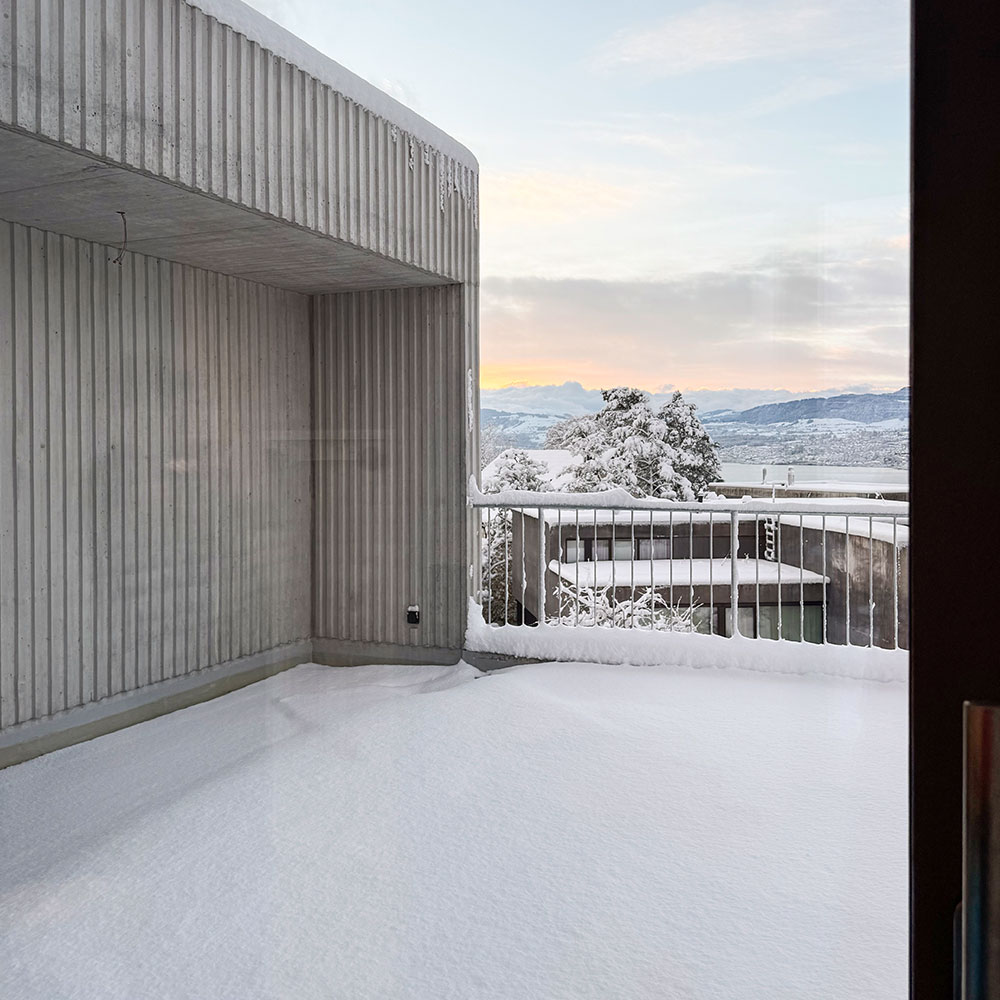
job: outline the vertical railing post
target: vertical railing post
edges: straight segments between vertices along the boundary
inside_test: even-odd
[[[848,647],[852,644],[851,631],[851,538],[850,515],[845,516],[845,578],[846,596],[845,601],[846,611],[845,634],[845,643]]]
[[[828,615],[827,596],[827,548],[826,513],[822,515],[821,527],[822,533],[822,642],[827,644]]]
[[[581,551],[581,542],[579,516],[580,516],[580,508],[575,508],[576,549],[575,572],[575,597],[574,626],[579,626],[580,610],[580,573]]]
[[[525,622],[527,575],[526,559],[527,529],[525,518],[525,509],[521,506],[519,514],[520,519],[519,523],[520,527],[521,543],[520,547],[521,561],[521,571],[520,575],[521,581],[520,620],[519,624],[523,626]]]
[[[562,591],[563,589],[563,572],[562,561],[563,541],[562,530],[561,507],[557,511],[557,566],[558,570],[557,574],[558,578],[557,583],[557,623],[562,625],[563,605]]]
[[[630,568],[630,608],[631,612],[630,627],[635,628],[635,565],[637,557],[635,538],[635,512],[633,508],[630,512],[630,541],[631,545]]]
[[[598,621],[597,578],[598,561],[597,557],[598,551],[598,513],[596,507],[593,512],[593,527],[592,558],[591,562],[592,582],[591,597],[593,604],[593,625],[597,627]]]
[[[692,622],[693,620],[694,596],[694,536],[693,532],[694,514],[689,510],[687,514],[689,523],[689,566],[688,570],[689,584],[689,607],[692,608]]]
[[[649,512],[649,562],[650,584],[649,596],[652,604],[655,592],[654,587],[655,576],[654,571],[654,514],[652,508]],[[655,615],[650,613],[650,630],[655,629]]]
[[[738,524],[738,515],[734,510],[730,516],[730,553],[731,569],[730,602],[732,626],[731,633],[733,637],[740,636],[738,616],[738,599],[739,577],[737,556],[739,549]]]
[[[609,603],[610,624],[614,625],[617,620],[616,577],[616,560],[615,556],[616,534],[616,524],[615,522],[616,512],[613,507],[611,510],[611,538],[609,544],[609,553],[611,560],[611,597]]]
[[[783,613],[781,575],[781,524],[782,526],[781,514],[779,513],[776,518],[776,557],[777,579],[777,606],[778,640],[783,639]]]
[[[799,519],[799,539],[800,543],[799,564],[800,571],[799,576],[800,630],[799,641],[804,642],[805,638],[804,615],[804,517],[800,512]]]
[[[714,523],[712,511],[709,511],[709,558],[708,562],[709,572],[709,596],[710,614],[709,618],[710,626],[709,634],[715,634],[716,628],[716,621],[717,611],[714,602]]]
[[[487,622],[493,625],[492,597],[493,581],[492,549],[493,545],[492,520],[492,507],[486,507],[486,556],[485,585],[487,597]],[[481,530],[483,521],[481,511],[476,511],[478,515],[478,520]]]
[[[761,558],[760,545],[760,535],[759,514],[754,513],[754,553],[755,575],[755,615],[754,636],[760,639],[760,562]]]
[[[546,537],[543,508],[538,507],[538,536],[539,558],[538,591],[538,606],[537,623],[543,626],[546,622],[546,594],[545,589],[546,567],[546,558],[545,545]]]
[[[671,610],[668,621],[672,622],[675,620],[673,611],[674,605],[674,564],[673,527],[673,511],[669,511],[669,525],[668,529],[669,535],[667,548],[669,580],[669,602]]]
[[[868,538],[869,550],[869,647],[874,647],[875,634],[874,619],[875,610],[874,589],[874,549],[873,526],[873,517],[869,514],[869,534]]]
[[[513,515],[512,508],[504,508],[504,515],[505,520],[504,527],[504,625],[509,624],[510,586],[511,561],[512,555],[510,551],[511,547],[513,526]]]
[[[898,518],[893,514],[893,536],[892,540],[893,554],[893,609],[894,631],[894,648],[899,648],[899,605],[898,582],[899,573],[898,550],[898,530],[897,528]]]

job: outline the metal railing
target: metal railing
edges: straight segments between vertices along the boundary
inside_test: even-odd
[[[480,538],[481,572],[477,597],[486,623],[496,625],[611,626],[893,648],[908,647],[908,503],[882,500],[714,500],[701,503],[637,500],[618,490],[602,494],[553,494],[515,491],[485,495],[473,486],[469,500]]]

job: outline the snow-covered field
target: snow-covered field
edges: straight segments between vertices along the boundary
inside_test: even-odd
[[[481,676],[472,667],[301,667],[211,702],[0,772],[0,997],[17,998],[208,998],[212,1000],[414,998],[773,1000],[902,1000],[907,990],[907,701],[905,684],[735,671],[543,663]]]

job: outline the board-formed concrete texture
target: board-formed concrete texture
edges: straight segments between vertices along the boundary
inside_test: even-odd
[[[51,747],[55,734],[91,733],[106,719],[152,714],[198,687],[311,659],[332,662],[458,658],[464,629],[471,549],[463,486],[478,468],[478,163],[462,144],[236,0],[0,0],[0,765],[26,746]],[[422,608],[419,626],[405,623],[412,603]]]

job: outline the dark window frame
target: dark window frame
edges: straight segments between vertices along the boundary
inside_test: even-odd
[[[994,0],[914,0],[911,111],[911,389],[911,679],[910,690],[911,1000],[941,1000],[954,995],[953,917],[961,895],[962,833],[962,702],[968,698],[1000,703],[995,614],[964,620],[960,637],[940,613],[942,568],[947,579],[959,579],[969,558],[952,531],[939,531],[942,511],[959,500],[984,496],[998,449],[997,423],[989,401],[995,396],[998,373],[997,331],[1000,327],[1000,280],[996,277],[1000,223],[1000,5]],[[991,574],[1000,564],[1000,535],[992,517],[976,541],[976,561]]]

